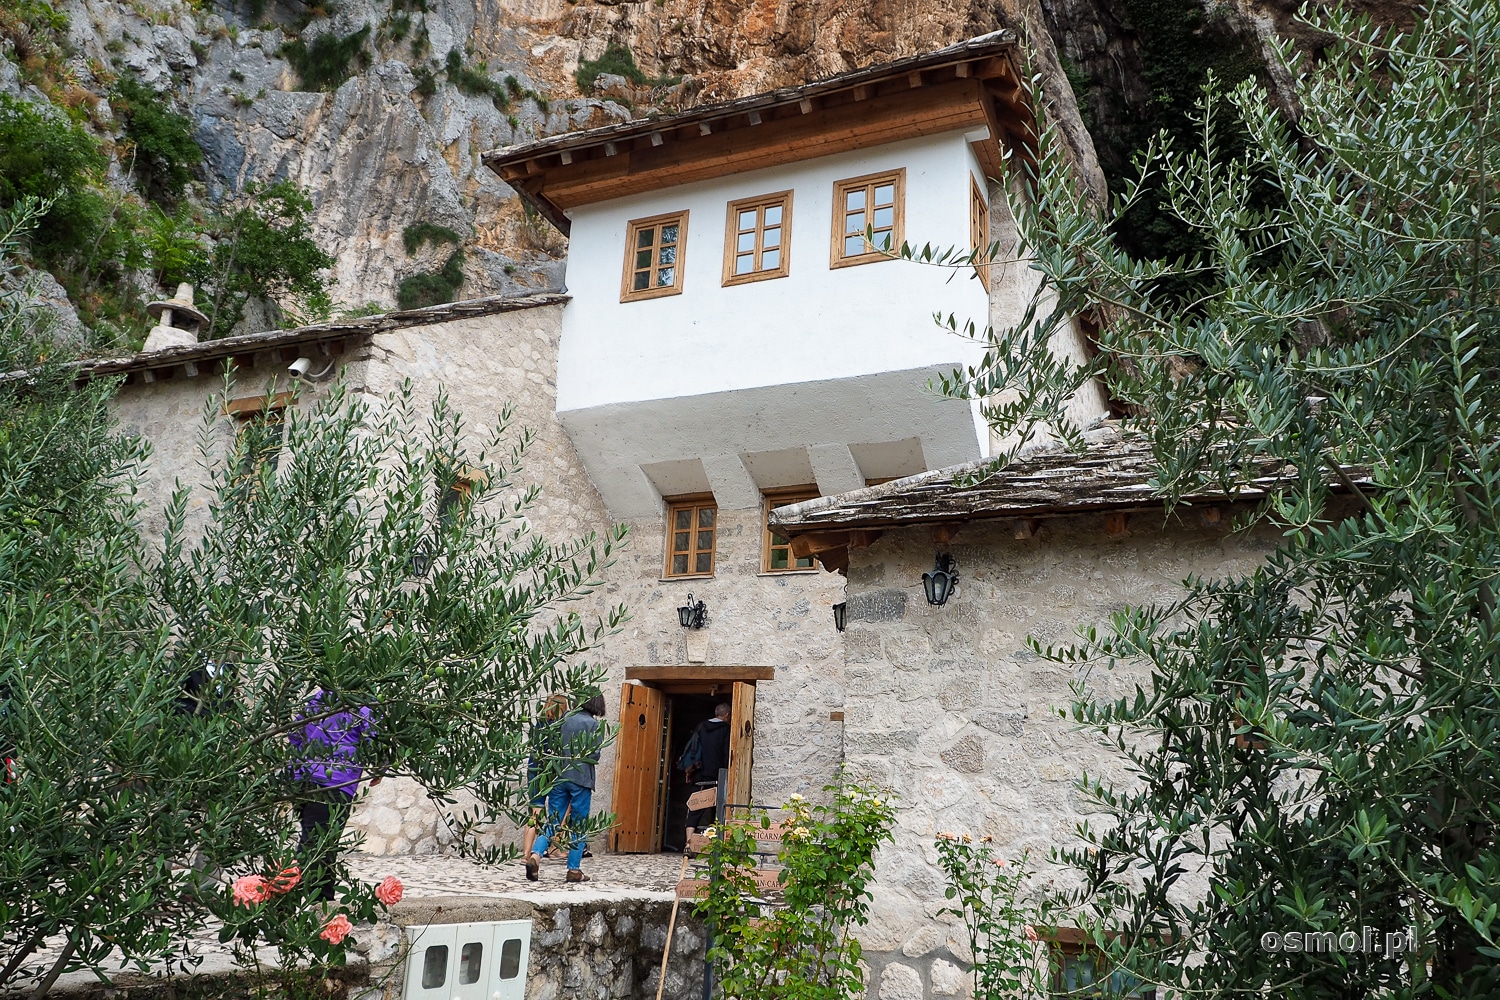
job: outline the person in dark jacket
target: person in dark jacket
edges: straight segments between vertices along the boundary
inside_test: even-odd
[[[599,760],[601,743],[600,720],[607,712],[603,695],[594,695],[578,711],[563,718],[556,737],[565,765],[549,795],[547,827],[523,859],[527,878],[532,881],[538,881],[541,856],[545,854],[553,839],[559,837],[569,845],[567,882],[582,882],[590,880],[580,870],[586,842],[582,832],[589,817],[592,793],[595,786],[595,768]]]
[[[720,770],[729,766],[730,727],[731,705],[721,702],[715,708],[714,716],[700,724],[695,732],[700,744],[700,759],[689,778],[696,774],[699,779],[695,785],[695,789],[716,787]],[[689,830],[699,830],[712,823],[715,817],[715,807],[710,807],[689,812],[686,825]]]
[[[549,787],[546,781],[547,771],[557,753],[556,741],[559,727],[569,708],[568,695],[553,692],[544,702],[540,715],[533,721],[531,729],[531,751],[528,761],[528,795],[531,807],[530,823],[523,832],[523,856],[528,855],[543,824],[549,795]]]

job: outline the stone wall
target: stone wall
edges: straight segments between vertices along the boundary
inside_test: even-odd
[[[958,592],[941,609],[926,604],[919,578],[932,567],[936,546],[928,528],[888,531],[871,547],[852,551],[849,573],[845,734],[848,765],[857,779],[888,787],[900,798],[894,843],[879,853],[871,922],[861,935],[871,972],[871,995],[884,1000],[968,996],[968,947],[962,928],[937,913],[945,905],[943,876],[935,861],[934,836],[941,831],[993,836],[1001,853],[1014,858],[1027,850],[1044,859],[1049,848],[1070,842],[1088,807],[1074,790],[1081,772],[1114,780],[1125,776],[1118,756],[1055,713],[1070,703],[1070,683],[1082,678],[1100,698],[1127,693],[1143,675],[1138,668],[1095,669],[1087,674],[1044,660],[1026,648],[1027,636],[1052,644],[1067,643],[1080,625],[1106,624],[1109,614],[1130,604],[1173,599],[1189,574],[1216,576],[1247,571],[1265,556],[1273,540],[1264,534],[1239,535],[1175,521],[1165,524],[1159,513],[1132,515],[1126,537],[1109,538],[1099,516],[1049,519],[1034,538],[1017,540],[1010,522],[971,523],[941,549],[955,558],[960,576]],[[1066,885],[1065,871],[1045,874]]]

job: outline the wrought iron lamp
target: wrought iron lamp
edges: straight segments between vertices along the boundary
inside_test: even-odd
[[[677,609],[681,626],[685,628],[702,629],[708,622],[708,616],[705,603],[700,600],[695,602],[690,592],[687,598],[687,603]]]
[[[841,602],[832,605],[832,609],[835,626],[837,631],[842,632],[845,630],[847,618],[847,602]]]
[[[414,546],[409,559],[408,570],[411,576],[420,579],[425,578],[431,569],[434,559],[433,547],[429,538],[423,537]]]
[[[958,577],[955,564],[951,556],[940,552],[936,557],[934,570],[921,575],[926,598],[929,604],[935,606],[943,606],[956,588]]]

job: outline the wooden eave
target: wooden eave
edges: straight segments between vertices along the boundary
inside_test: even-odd
[[[1011,34],[999,32],[946,49],[805,85],[653,119],[644,119],[551,138],[484,154],[483,161],[564,234],[569,231],[568,210],[596,202],[821,156],[952,131],[985,132],[972,146],[986,175],[999,178],[1003,172],[1003,153],[1007,148],[1030,160],[1034,154],[1034,120],[1025,100]]]

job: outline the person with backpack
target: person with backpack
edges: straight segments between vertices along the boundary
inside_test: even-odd
[[[524,858],[525,875],[529,881],[538,881],[541,859],[554,839],[560,837],[569,844],[566,881],[573,884],[590,880],[581,870],[585,844],[584,831],[589,815],[603,735],[600,731],[600,719],[606,714],[606,704],[602,694],[595,694],[577,711],[564,717],[555,738],[565,765],[548,796],[547,827]]]
[[[540,715],[533,721],[530,732],[531,750],[528,761],[528,792],[531,809],[530,822],[523,832],[523,856],[530,854],[534,843],[543,825],[550,789],[546,781],[553,763],[559,752],[557,741],[559,727],[569,708],[568,695],[553,692],[544,702]]]
[[[679,768],[685,771],[695,791],[716,786],[720,770],[729,765],[730,726],[731,706],[727,703],[720,703],[715,707],[714,716],[700,724],[693,733],[679,761]],[[715,819],[715,806],[689,811],[686,825],[687,831],[700,830]],[[694,781],[695,773],[700,780]]]

